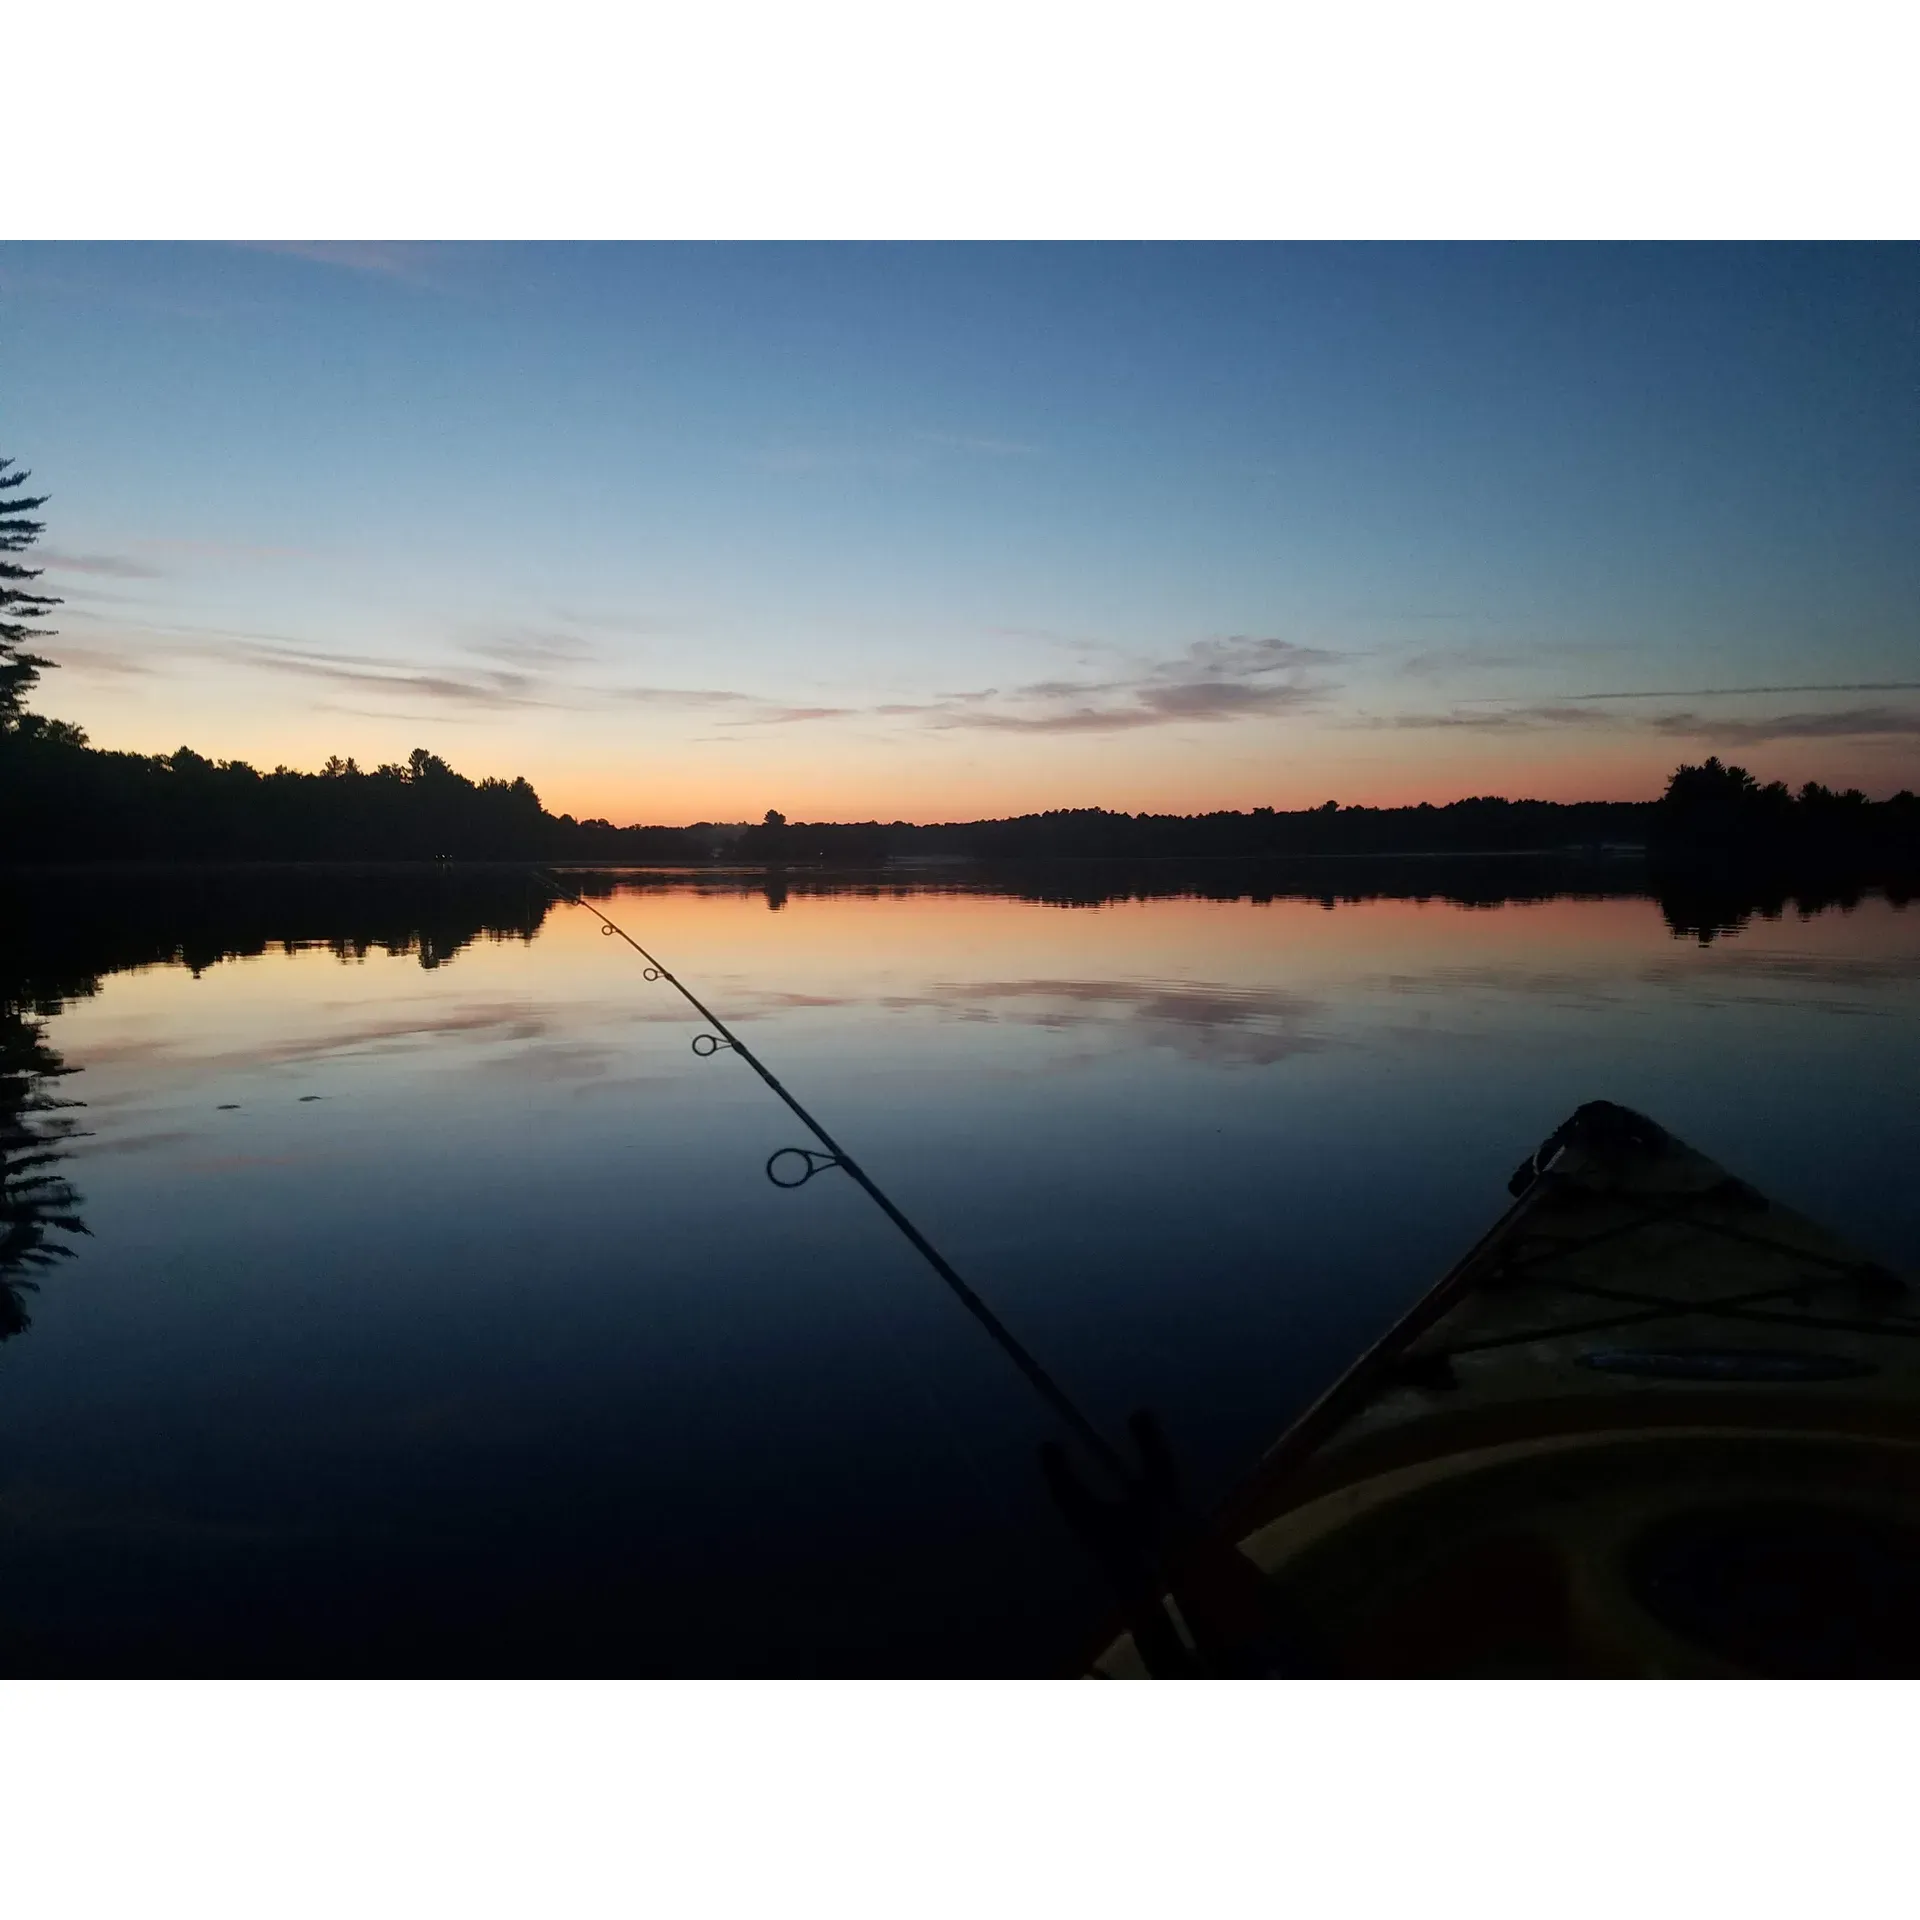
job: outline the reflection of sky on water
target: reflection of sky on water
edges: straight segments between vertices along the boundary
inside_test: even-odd
[[[1012,1373],[850,1184],[824,1179],[782,1195],[758,1171],[798,1130],[738,1061],[691,1056],[692,1015],[580,910],[557,908],[533,943],[480,941],[442,967],[313,951],[117,974],[50,1024],[94,1132],[72,1162],[93,1237],[0,1358],[1,1621],[24,1647],[254,1647],[265,1665],[464,1663],[497,1668],[1009,1668],[1054,1658],[1090,1589],[1042,1507],[1030,1451],[1045,1425]],[[1578,1102],[1601,1095],[1642,1107],[1743,1175],[1901,1266],[1917,1265],[1920,916],[1885,906],[1763,923],[1708,949],[1672,938],[1651,901],[1616,898],[1501,907],[1161,900],[1073,910],[961,895],[755,897],[650,891],[604,902],[745,1034],[1100,1418],[1156,1405],[1203,1489],[1216,1486],[1495,1217],[1511,1166]]]

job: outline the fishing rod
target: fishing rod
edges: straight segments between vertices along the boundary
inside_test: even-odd
[[[841,1169],[867,1194],[981,1325],[1052,1409],[1122,1488],[1131,1488],[1135,1478],[1117,1451],[1063,1389],[844,1147],[840,1145],[748,1046],[648,949],[587,899],[568,889],[549,869],[533,869],[560,897],[584,908],[601,922],[603,934],[620,938],[643,959],[647,980],[663,982],[680,994],[712,1029],[694,1037],[691,1050],[704,1059],[728,1049],[738,1054],[809,1131],[825,1152],[799,1147],[784,1147],[769,1156],[765,1169],[770,1182],[790,1191],[829,1169]]]

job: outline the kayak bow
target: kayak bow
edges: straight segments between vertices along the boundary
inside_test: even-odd
[[[1312,1665],[1283,1669],[1355,1676],[1920,1674],[1920,1322],[1905,1281],[1739,1181],[1637,1112],[1596,1101],[1580,1108],[1513,1176],[1514,1205],[1452,1271],[1276,1442],[1207,1532],[1259,1572]],[[1104,1643],[1089,1670],[1113,1678],[1163,1671],[1125,1630]],[[1172,1585],[1167,1621],[1189,1652],[1197,1644]]]

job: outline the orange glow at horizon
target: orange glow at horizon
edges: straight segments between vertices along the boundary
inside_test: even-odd
[[[1767,780],[1863,787],[1874,799],[1920,784],[1920,743],[1909,737],[1839,743],[1814,738],[1741,745],[1622,729],[1568,736],[1529,730],[1500,735],[1343,726],[1171,728],[1164,732],[1030,736],[926,731],[852,735],[823,728],[766,730],[713,739],[616,732],[598,715],[564,725],[340,720],[314,712],[223,709],[213,703],[186,729],[195,750],[216,758],[315,771],[335,752],[370,767],[424,745],[471,778],[527,776],[551,814],[647,825],[758,821],[772,807],[794,820],[941,823],[1083,807],[1166,815],[1339,804],[1392,808],[1490,795],[1561,802],[1655,800],[1675,766],[1717,752]],[[61,703],[102,748],[149,753],[171,751],[181,740],[153,740],[153,716],[118,701],[100,721],[83,700]]]
[[[1294,812],[1335,800],[1344,806],[1397,808],[1491,796],[1562,803],[1658,800],[1674,768],[1714,754],[1795,789],[1810,780],[1838,788],[1859,785],[1875,800],[1920,785],[1920,754],[1911,742],[1888,742],[1884,752],[1838,754],[1820,740],[1745,747],[1661,740],[1581,754],[1534,751],[1468,761],[1465,756],[1314,759],[1292,754],[1266,777],[1220,769],[1187,771],[1177,778],[1145,777],[1118,767],[1075,777],[1064,769],[916,770],[898,780],[863,779],[825,755],[818,762],[784,762],[749,777],[714,778],[692,768],[649,777],[612,770],[555,769],[551,779],[528,773],[549,811],[626,825],[758,821],[771,806],[796,821],[940,824],[1093,807],[1128,813],[1182,815],[1271,807]]]

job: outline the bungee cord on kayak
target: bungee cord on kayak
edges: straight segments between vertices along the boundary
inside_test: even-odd
[[[697,1011],[712,1030],[693,1037],[692,1050],[705,1059],[727,1049],[739,1055],[810,1132],[824,1151],[795,1146],[778,1149],[766,1161],[765,1174],[774,1185],[793,1190],[830,1168],[843,1170],[877,1205],[1121,1488],[1131,1488],[1135,1478],[1119,1453],[1063,1389],[868,1174],[737,1035],[650,951],[585,897],[568,889],[550,870],[535,870],[560,898],[584,908],[601,922],[604,935],[621,939],[643,959],[645,979],[667,983]]]

